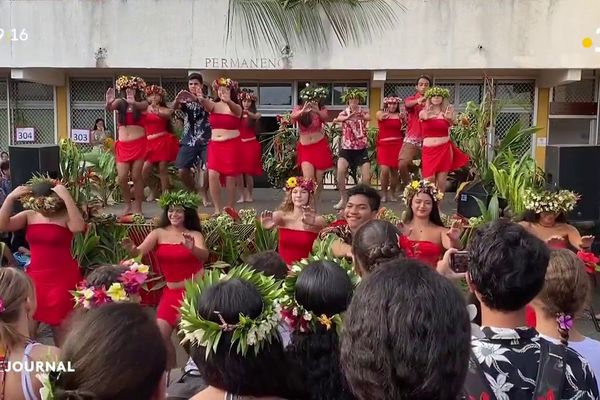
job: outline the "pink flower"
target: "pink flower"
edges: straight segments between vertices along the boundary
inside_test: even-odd
[[[147,277],[147,274],[131,270],[126,271],[121,275],[120,280],[122,282],[126,292],[129,294],[134,294],[138,292],[145,281]]]

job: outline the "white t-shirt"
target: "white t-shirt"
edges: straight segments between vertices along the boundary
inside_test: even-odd
[[[600,341],[595,340],[587,337],[582,341],[569,341],[568,346],[577,352],[587,360],[598,382],[599,389],[600,391]],[[544,335],[540,334],[540,336],[549,341],[556,344],[560,344],[560,340]]]

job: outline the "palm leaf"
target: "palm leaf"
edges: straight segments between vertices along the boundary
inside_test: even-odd
[[[338,44],[344,47],[369,43],[379,36],[394,28],[398,21],[397,11],[404,11],[404,7],[396,0],[229,0],[226,33],[226,42],[234,36],[242,38],[242,43],[256,49],[265,42],[273,51],[278,51],[285,45],[295,48],[310,50],[317,48],[321,50],[328,49],[330,42],[330,32],[333,32]]]

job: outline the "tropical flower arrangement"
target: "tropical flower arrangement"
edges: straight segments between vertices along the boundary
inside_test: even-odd
[[[118,78],[115,85],[118,92],[126,89],[143,90],[145,89],[147,85],[145,81],[141,78],[136,76],[127,76],[123,75]]]
[[[328,97],[329,93],[328,89],[321,87],[313,87],[306,83],[306,87],[300,91],[300,98],[305,102],[319,101]]]
[[[240,91],[238,98],[239,96],[239,101],[241,102],[245,100],[249,100],[253,102],[257,102],[257,96],[252,90],[245,88]]]
[[[432,87],[425,92],[425,96],[427,99],[438,96],[444,98],[448,98],[450,97],[450,93],[448,89],[443,88],[439,87]]]
[[[367,97],[367,92],[365,89],[355,88],[349,88],[342,94],[341,99],[343,103],[347,103],[352,99],[358,99],[359,103],[363,104],[366,103]]]
[[[235,81],[229,78],[222,77],[213,81],[212,86],[213,90],[216,92],[219,86],[220,87],[226,87],[230,89],[237,89],[239,84]]]
[[[166,209],[172,206],[178,206],[182,207],[196,210],[200,203],[200,198],[198,194],[189,192],[187,191],[182,190],[178,191],[170,191],[163,194],[159,199],[159,204],[161,208]]]
[[[584,264],[586,268],[586,272],[591,275],[595,274],[596,272],[600,272],[600,267],[598,264],[600,263],[600,259],[592,252],[578,251],[577,256]]]
[[[24,208],[36,211],[44,215],[51,215],[63,209],[64,207],[64,202],[60,197],[53,192],[48,196],[35,196],[32,191],[29,191],[20,198],[20,202]],[[53,187],[61,182],[58,180],[52,179],[46,175],[35,175],[27,182],[27,186],[31,187],[31,186],[42,183],[46,183]]]
[[[576,204],[579,199],[579,195],[571,191],[565,190],[561,190],[557,192],[545,191],[536,192],[532,190],[527,190],[525,193],[525,208],[539,213],[545,212],[552,213],[566,213],[571,211],[575,208]]]
[[[317,188],[317,182],[310,178],[305,178],[300,176],[298,177],[291,177],[287,179],[285,186],[285,191],[290,191],[297,187],[300,187],[310,193],[314,193]]]
[[[150,85],[152,86],[147,86],[145,89],[145,93],[147,97],[151,96],[152,95],[158,95],[162,97],[164,99],[167,95],[167,93],[165,89],[160,86],[156,85]]]
[[[443,193],[439,191],[435,184],[426,180],[422,180],[420,181],[412,181],[404,190],[403,196],[407,205],[408,205],[411,198],[418,193],[428,193],[438,202],[443,199]]]

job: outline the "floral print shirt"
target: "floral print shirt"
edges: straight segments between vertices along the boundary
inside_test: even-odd
[[[534,395],[540,355],[540,344],[543,340],[534,328],[518,328],[514,329],[482,327],[484,337],[472,339],[472,350],[486,379],[497,400],[532,400]],[[562,399],[594,400],[599,399],[598,388],[594,375],[587,361],[576,352],[567,347],[565,355],[566,367],[566,375],[563,385],[563,393],[553,398]],[[485,398],[487,394],[481,394],[472,398]]]
[[[208,121],[209,114],[199,102],[189,102],[181,104],[181,110],[184,114],[184,121],[183,134],[180,143],[181,145],[193,147],[198,144],[201,145],[207,145],[211,138],[211,127]]]
[[[329,237],[333,236],[337,239],[340,239],[346,244],[352,245],[352,232],[349,227],[345,220],[339,220],[334,222],[320,231],[319,235],[319,239],[325,240]]]

